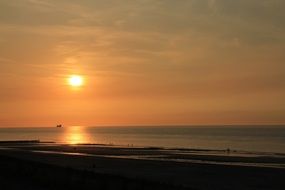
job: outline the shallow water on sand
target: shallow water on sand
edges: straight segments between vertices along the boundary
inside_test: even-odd
[[[265,126],[260,127],[244,126],[240,127],[236,126],[218,127],[220,126],[204,127],[193,126],[185,127],[176,126],[170,127],[94,127],[72,126],[74,127],[52,128],[0,128],[0,141],[11,140],[32,140],[51,141],[61,143],[68,143],[73,144],[84,143],[111,144],[133,146],[142,146],[146,147],[151,146],[160,147],[210,149],[229,149],[250,151],[275,152],[285,153],[285,127]]]

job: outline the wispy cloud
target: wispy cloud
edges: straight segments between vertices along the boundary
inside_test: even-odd
[[[59,1],[47,0],[1,0],[0,5],[0,74],[13,73],[34,82],[40,81],[44,78],[57,78],[76,72],[84,74],[88,77],[100,82],[95,84],[101,87],[94,91],[90,90],[85,98],[91,101],[94,97],[114,99],[128,97],[129,101],[139,99],[144,101],[166,103],[175,107],[174,111],[184,110],[192,113],[198,109],[203,110],[207,109],[203,101],[210,105],[215,105],[216,109],[229,110],[235,110],[236,104],[246,104],[258,107],[282,110],[284,105],[278,97],[285,94],[284,66],[285,32],[284,13],[285,2],[281,0],[268,1],[264,0],[240,0],[236,1],[224,0],[150,0],[140,1],[126,0],[122,1],[112,0],[89,0],[75,1],[63,0]],[[16,89],[11,90],[11,94],[19,94],[23,93],[35,99],[35,95],[26,92],[24,87],[19,87],[22,93],[16,93]],[[185,108],[181,104],[173,106],[174,102],[184,100]],[[0,84],[9,90],[10,82]],[[239,109],[250,109],[249,105]],[[13,84],[17,83],[13,77]]]

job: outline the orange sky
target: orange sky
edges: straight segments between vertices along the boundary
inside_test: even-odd
[[[66,125],[122,125],[227,124],[285,124],[285,35],[284,12],[285,2],[281,0],[240,0],[236,1],[222,0],[192,0],[170,1],[150,0],[142,1],[124,0],[120,1],[112,0],[60,0],[0,0],[0,126],[53,126],[60,122]],[[75,89],[68,85],[67,78],[74,74],[81,75],[84,79],[84,86]]]

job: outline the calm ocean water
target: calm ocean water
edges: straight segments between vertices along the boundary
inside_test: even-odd
[[[0,128],[0,140],[32,140],[51,141],[61,143],[70,143],[74,144],[79,143],[88,143],[109,144],[122,145],[145,146],[169,147],[190,148],[215,149],[226,149],[228,148],[236,150],[272,152],[276,152],[285,153],[285,127],[275,127],[269,126],[260,128],[250,126],[244,127],[231,126],[227,127],[91,127],[73,126],[75,127],[51,128]]]

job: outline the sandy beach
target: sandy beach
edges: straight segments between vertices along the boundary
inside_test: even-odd
[[[285,21],[285,0],[10,0],[0,0],[0,190],[185,190],[285,190]]]
[[[1,176],[6,182],[15,181],[15,175],[8,172],[14,171],[17,175],[16,180],[23,179],[22,183],[28,185],[30,189],[34,188],[55,189],[68,184],[79,184],[86,189],[94,187],[99,187],[102,189],[202,189],[284,189],[285,185],[285,155],[274,153],[246,152],[230,150],[208,150],[186,149],[170,149],[154,147],[130,147],[84,144],[86,145],[74,145],[50,143],[42,143],[34,141],[28,142],[0,142]],[[55,181],[56,186],[46,186],[51,181]],[[69,170],[74,171],[67,174],[64,170]],[[7,189],[13,189],[13,187],[8,185]],[[108,185],[117,183],[120,185]],[[73,188],[77,185],[71,185]]]

